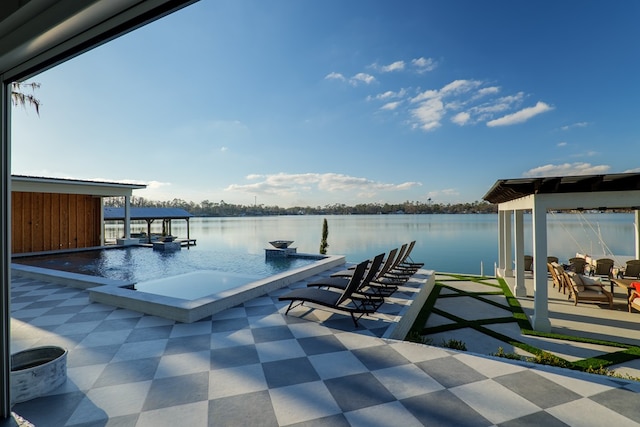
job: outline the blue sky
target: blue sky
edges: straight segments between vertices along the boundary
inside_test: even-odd
[[[392,1],[204,0],[32,78],[43,86],[35,93],[42,103],[40,117],[28,109],[14,108],[13,119],[12,173],[26,175],[146,183],[148,188],[134,193],[147,199],[201,201],[289,206],[415,201],[445,203],[479,201],[498,178],[640,171],[639,75],[640,3],[593,1]]]

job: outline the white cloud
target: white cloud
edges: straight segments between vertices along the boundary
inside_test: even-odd
[[[499,93],[500,89],[500,88],[496,86],[491,86],[493,87],[488,87],[479,89],[476,96],[478,97],[482,97]]]
[[[222,147],[221,147],[220,151],[223,152],[224,152],[228,151],[228,147],[224,146]]]
[[[564,141],[560,142],[556,145],[559,147],[564,147],[568,145],[568,143]]]
[[[332,72],[325,76],[325,79],[330,80],[337,80],[344,81],[347,79],[341,74],[342,73]]]
[[[396,98],[401,98],[405,96],[407,91],[405,91],[407,90],[403,88],[396,92],[392,91],[388,91],[378,94],[374,96],[368,96],[367,99],[368,101],[375,100],[384,100]]]
[[[421,102],[419,106],[411,111],[412,116],[419,121],[418,127],[426,131],[434,130],[440,126],[440,121],[445,113],[443,101],[438,97],[430,99]]]
[[[507,126],[522,123],[538,115],[554,109],[545,103],[540,101],[533,107],[528,107],[514,113],[509,114],[497,119],[488,121],[486,125],[490,127],[503,126]]]
[[[561,130],[565,131],[569,130],[573,128],[580,127],[586,127],[588,126],[588,122],[578,122],[573,124],[564,126],[561,127]]]
[[[314,173],[294,174],[281,173],[270,175],[262,175],[254,174],[247,176],[248,180],[260,180],[262,181],[246,184],[231,184],[224,191],[257,194],[266,194],[287,197],[316,190],[323,192],[355,192],[359,194],[375,195],[378,191],[398,191],[405,190],[422,185],[418,182],[407,182],[399,184],[381,183],[365,178],[333,173]]]
[[[470,119],[470,114],[466,112],[461,112],[457,114],[450,120],[454,123],[462,126],[468,123]]]
[[[392,101],[394,102],[389,102],[385,104],[380,108],[383,110],[389,110],[389,111],[397,109],[402,103],[402,101]]]
[[[437,62],[430,58],[419,57],[419,58],[412,59],[411,63],[415,68],[417,72],[421,74],[430,71],[434,70],[437,66]]]
[[[349,81],[351,84],[355,86],[361,83],[367,84],[367,85],[372,83],[376,81],[375,77],[369,74],[365,73],[357,73],[357,74],[350,78]]]
[[[396,116],[408,113],[409,119],[405,121],[414,129],[420,129],[424,131],[432,131],[442,126],[442,121],[449,115],[450,122],[459,126],[485,123],[489,127],[507,126],[528,121],[532,118],[554,108],[541,100],[533,107],[522,108],[522,103],[526,96],[524,92],[518,92],[512,95],[497,97],[502,90],[498,85],[488,86],[486,82],[474,79],[456,79],[439,88],[420,89],[402,88],[397,91],[389,90],[365,97],[367,101],[383,101],[379,109],[383,111],[393,111]],[[370,85],[378,82],[373,75],[361,72],[346,80],[353,86]],[[400,60],[383,66],[374,63],[368,67],[380,72],[400,71],[407,68],[407,62]],[[411,69],[418,68],[429,70],[435,68],[435,60],[421,57],[411,60]],[[337,73],[330,73],[326,78],[339,79],[344,80],[344,75]],[[411,89],[413,94],[408,95]]]
[[[441,89],[440,88],[440,93],[444,95],[466,93],[476,88],[482,84],[482,81],[473,80],[469,80],[459,79],[461,80],[456,80],[446,85]]]
[[[150,189],[157,189],[167,187],[172,185],[172,184],[168,182],[154,181],[148,181],[150,182],[146,182],[147,188]]]
[[[430,198],[446,197],[459,196],[460,193],[455,189],[454,189],[448,188],[450,189],[433,190],[427,193],[427,197]]]
[[[639,168],[629,169],[624,171],[623,173],[640,173],[640,166]]]
[[[573,163],[568,163],[553,165],[555,164],[548,164],[531,169],[523,174],[524,177],[553,177],[558,176],[579,175],[602,174],[606,173],[611,167],[607,165],[591,165],[590,163],[578,162]]]
[[[422,101],[435,98],[439,96],[439,92],[436,90],[424,90],[426,91],[420,93],[416,96],[410,99],[410,102],[413,103],[421,102]]]
[[[396,61],[388,65],[380,67],[380,71],[384,73],[389,72],[397,71],[401,71],[404,70],[405,66],[405,62],[401,60],[400,61]]]

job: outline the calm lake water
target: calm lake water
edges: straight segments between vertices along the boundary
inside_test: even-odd
[[[412,256],[413,260],[426,263],[424,267],[438,271],[479,274],[482,262],[485,274],[493,274],[493,267],[497,260],[497,215],[486,214],[470,215],[367,215],[250,217],[232,218],[193,218],[190,222],[190,237],[197,239],[197,246],[190,248],[188,257],[214,257],[222,254],[226,257],[243,256],[247,254],[263,254],[270,240],[293,240],[298,252],[319,253],[323,218],[327,219],[329,228],[328,253],[345,255],[348,262],[356,262],[389,250],[411,240],[417,240]],[[579,251],[593,254],[612,253],[618,255],[632,255],[634,245],[633,214],[548,214],[548,253],[565,261]],[[525,253],[532,253],[531,218],[525,214]],[[186,221],[172,221],[173,235],[186,238]],[[121,225],[107,227],[106,238],[114,238],[123,233]],[[133,224],[132,232],[146,231],[146,224]]]

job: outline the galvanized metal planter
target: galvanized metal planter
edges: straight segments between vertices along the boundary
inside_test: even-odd
[[[67,349],[55,346],[44,346],[25,350],[11,355],[11,404],[24,402],[46,394],[63,384],[67,378]]]

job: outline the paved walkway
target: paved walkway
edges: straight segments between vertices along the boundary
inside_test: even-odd
[[[524,426],[528,425],[621,426],[640,426],[639,383],[527,364],[410,343],[381,339],[390,319],[403,307],[403,292],[381,308],[382,314],[355,329],[349,317],[301,307],[284,316],[285,304],[276,300],[285,288],[195,323],[185,324],[91,302],[86,291],[30,279],[14,278],[12,285],[12,352],[41,345],[59,345],[68,349],[68,381],[49,395],[14,405],[13,410],[37,426],[329,426],[439,426]],[[297,282],[291,288],[306,286],[304,282]]]

